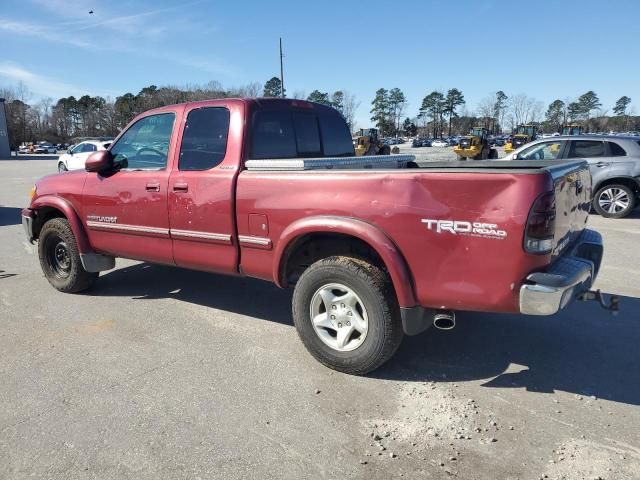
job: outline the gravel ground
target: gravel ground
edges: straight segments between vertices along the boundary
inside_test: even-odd
[[[640,211],[624,221],[591,216],[590,225],[605,235],[606,255],[597,287],[622,296],[620,316],[612,317],[592,304],[575,304],[554,318],[470,313],[460,313],[456,330],[443,332],[432,329],[419,336],[406,338],[396,358],[369,377],[351,377],[324,368],[306,353],[293,328],[290,311],[291,293],[257,280],[225,277],[119,260],[115,270],[104,273],[92,293],[66,296],[51,288],[41,274],[35,248],[24,240],[18,209],[27,203],[27,193],[35,178],[55,171],[55,160],[0,162],[0,318],[3,324],[0,333],[0,478],[101,479],[217,479],[388,478],[535,479],[638,479],[640,470],[640,385],[638,381],[640,332]],[[451,154],[451,149],[424,149],[428,156]]]

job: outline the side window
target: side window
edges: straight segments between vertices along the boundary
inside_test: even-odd
[[[601,157],[605,155],[604,144],[602,141],[574,140],[572,140],[568,158],[588,158]]]
[[[565,141],[551,141],[549,142],[543,142],[532,146],[524,150],[518,155],[518,159],[523,160],[556,160],[559,156]]]
[[[96,151],[97,150],[95,145],[90,143],[85,143],[82,150],[83,153],[91,153]]]
[[[148,170],[156,170],[165,168],[167,163],[167,154],[175,117],[175,113],[164,113],[145,117],[139,120],[128,129],[112,147],[110,151],[114,159],[114,164],[119,164],[122,168]]]
[[[262,110],[255,113],[253,121],[253,140],[251,154],[250,158],[255,159],[288,158],[295,158],[297,155],[297,149],[295,136],[290,112],[285,110],[279,111],[274,111]]]
[[[211,169],[219,164],[224,158],[226,153],[230,114],[226,108],[214,107],[191,110],[188,115],[183,136],[179,160],[179,170],[186,171],[198,171]]]
[[[607,143],[609,147],[611,157],[612,156],[626,156],[627,154],[625,150],[618,144],[613,142],[607,142]]]
[[[82,153],[84,148],[85,144],[79,144],[75,146],[71,151],[72,154]]]
[[[336,157],[347,156],[355,156],[353,143],[349,129],[346,123],[342,117],[336,113],[330,112],[322,112],[318,115],[319,120],[323,144],[324,155]]]

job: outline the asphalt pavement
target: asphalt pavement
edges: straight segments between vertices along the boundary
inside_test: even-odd
[[[611,220],[592,215],[588,224],[604,235],[606,252],[597,288],[621,295],[621,313],[614,318],[595,304],[576,303],[552,318],[460,312],[455,330],[445,332],[431,329],[418,337],[406,337],[396,357],[368,377],[346,376],[323,367],[306,352],[294,330],[290,310],[291,292],[257,280],[227,277],[118,259],[116,269],[102,274],[93,291],[78,295],[61,294],[50,287],[40,271],[35,246],[27,244],[20,223],[19,209],[28,203],[28,192],[36,178],[56,171],[55,160],[16,160],[0,162],[0,456],[0,478],[87,479],[339,479],[440,478],[483,479],[636,479],[640,477],[640,209],[628,219]]]

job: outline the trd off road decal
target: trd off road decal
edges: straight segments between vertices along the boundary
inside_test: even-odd
[[[503,239],[507,237],[507,232],[499,228],[497,224],[493,224],[481,222],[476,222],[449,220],[421,219],[421,222],[425,224],[428,230],[432,230],[439,234],[444,233],[449,233],[455,235],[479,237],[493,239]]]

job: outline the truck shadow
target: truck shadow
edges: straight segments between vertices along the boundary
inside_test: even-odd
[[[409,381],[456,382],[487,379],[483,386],[489,388],[521,388],[534,392],[547,392],[562,391],[636,405],[640,405],[640,383],[635,380],[640,370],[640,356],[637,349],[640,344],[640,298],[620,297],[621,313],[614,317],[593,302],[573,304],[555,317],[542,317],[464,312],[457,314],[457,327],[451,331],[439,331],[433,328],[416,337],[407,337],[395,358],[387,365],[372,374],[376,377]]]
[[[12,225],[21,224],[21,209],[19,208],[0,206],[0,227],[5,226]]]
[[[457,327],[451,331],[440,331],[433,328],[416,337],[406,337],[396,356],[380,369],[372,373],[370,377],[406,381],[458,382],[484,380],[486,388],[522,388],[534,392],[562,391],[636,405],[640,405],[640,382],[634,381],[640,371],[640,298],[622,297],[620,316],[612,317],[594,303],[575,303],[557,316],[542,317],[464,312],[457,313]],[[142,300],[169,298],[292,326],[291,313],[291,290],[282,290],[267,282],[241,277],[230,277],[142,263],[103,274],[91,295],[131,297]]]
[[[292,291],[281,289],[268,282],[250,278],[219,275],[166,266],[141,263],[132,266],[103,273],[100,277],[96,286],[89,294],[96,296],[122,296],[142,300],[147,300],[173,298],[182,301],[283,324],[293,325],[291,313],[291,303]]]

